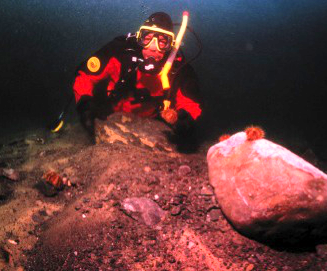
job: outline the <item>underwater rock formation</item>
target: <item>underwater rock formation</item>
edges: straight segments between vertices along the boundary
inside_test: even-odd
[[[327,236],[327,175],[309,163],[280,145],[275,144],[266,139],[250,140],[245,132],[240,132],[210,148],[207,155],[210,183],[214,187],[215,193],[224,214],[234,227],[242,233],[257,240],[273,243],[295,244],[299,242],[310,241],[314,242]]]
[[[132,114],[120,113],[114,113],[105,120],[103,121],[96,119],[95,126],[95,139],[97,144],[102,143],[109,143],[111,144],[119,142],[125,145],[130,145],[128,144],[139,146],[170,152],[173,150],[171,144],[168,140],[166,135],[170,133],[170,128],[164,123],[160,121],[147,118],[140,118]]]
[[[123,200],[122,205],[123,208],[127,214],[131,217],[136,220],[142,221],[145,224],[149,226],[153,226],[157,224],[163,220],[165,215],[165,212],[159,207],[157,203],[156,203],[150,199],[144,197],[136,198],[138,197],[134,197],[132,198],[127,198]]]

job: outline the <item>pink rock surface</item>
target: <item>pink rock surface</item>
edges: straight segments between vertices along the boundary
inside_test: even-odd
[[[217,198],[225,215],[235,228],[247,235],[262,240],[281,240],[294,243],[304,238],[321,238],[317,236],[325,234],[327,218],[327,175],[309,163],[280,145],[275,144],[265,139],[261,139],[254,141],[248,141],[245,132],[240,132],[210,148],[207,155],[210,182],[214,189]]]

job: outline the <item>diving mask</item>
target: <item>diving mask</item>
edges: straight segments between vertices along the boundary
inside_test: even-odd
[[[155,42],[156,46],[159,51],[163,51],[165,52],[170,51],[174,44],[174,33],[160,28],[147,26],[142,26],[139,30],[136,35],[137,40],[139,45],[145,48],[147,48],[152,44],[150,43]]]

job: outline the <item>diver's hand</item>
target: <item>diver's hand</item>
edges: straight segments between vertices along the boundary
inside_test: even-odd
[[[175,124],[178,118],[178,116],[176,110],[172,109],[168,109],[161,111],[161,114],[160,114],[163,119],[168,123],[172,125]]]
[[[174,133],[181,136],[185,136],[190,133],[194,128],[195,122],[190,114],[186,110],[182,109],[179,109],[177,113],[177,120],[174,125],[173,127]]]

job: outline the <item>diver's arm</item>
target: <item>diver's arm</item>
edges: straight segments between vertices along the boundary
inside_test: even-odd
[[[186,65],[181,71],[179,71],[174,81],[173,86],[175,90],[174,95],[174,99],[173,104],[174,108],[178,111],[183,110],[187,112],[191,116],[194,121],[202,114],[201,104],[201,100],[198,81],[197,77],[193,69],[190,65]]]
[[[94,87],[96,85],[104,80],[107,80],[109,87],[114,85],[119,78],[121,65],[120,62],[121,55],[122,55],[127,43],[125,36],[121,36],[114,39],[92,55],[78,66],[76,73],[75,81],[73,86],[73,90],[75,95],[75,101],[78,102],[83,95],[93,96]]]
[[[120,40],[115,39],[115,40],[109,43],[86,60],[77,69],[77,73],[73,87],[74,95],[75,93],[76,108],[82,124],[92,137],[94,136],[94,119],[96,118],[103,119],[112,112],[112,105],[108,99],[107,92],[108,88],[113,88],[116,82],[119,78],[120,70],[120,63],[115,57],[119,51],[118,47],[122,44]]]

